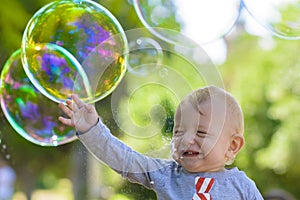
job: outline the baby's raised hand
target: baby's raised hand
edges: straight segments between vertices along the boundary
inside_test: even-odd
[[[71,126],[76,128],[76,130],[83,133],[87,131],[92,127],[96,125],[98,121],[98,117],[99,117],[96,110],[94,106],[92,105],[87,104],[80,100],[78,96],[76,95],[72,95],[72,100],[74,101],[68,100],[66,101],[66,105],[62,104],[64,103],[59,103],[59,105],[60,109],[70,118],[66,118],[61,116],[57,119],[67,126]]]

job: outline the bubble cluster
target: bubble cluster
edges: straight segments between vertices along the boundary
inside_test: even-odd
[[[97,102],[111,93],[117,86],[125,74],[128,54],[126,54],[128,46],[126,36],[121,26],[115,17],[105,8],[96,2],[88,0],[63,0],[49,3],[36,12],[29,21],[24,31],[20,49],[13,53],[3,67],[1,75],[1,106],[5,116],[13,128],[22,136],[29,141],[42,146],[56,146],[73,141],[76,137],[72,128],[64,126],[58,120],[58,116],[62,114],[58,107],[57,103],[66,101],[74,92],[84,101],[90,103]]]
[[[141,21],[146,27],[145,31],[137,30],[129,31],[125,33],[118,21],[106,8],[91,0],[63,0],[49,3],[36,12],[28,23],[24,31],[20,50],[13,53],[6,63],[1,74],[1,105],[5,116],[16,131],[28,140],[36,144],[47,146],[56,146],[74,140],[74,132],[70,129],[62,126],[55,120],[60,111],[56,109],[58,102],[63,102],[74,93],[78,94],[83,101],[90,103],[96,103],[116,90],[112,100],[114,116],[120,128],[135,138],[147,138],[151,137],[161,130],[170,116],[161,104],[166,96],[167,102],[173,105],[193,88],[192,83],[196,83],[197,87],[204,84],[222,85],[217,72],[213,67],[208,67],[210,60],[207,55],[199,46],[215,41],[228,33],[234,26],[239,17],[243,7],[261,24],[274,34],[285,39],[299,39],[300,33],[298,1],[282,1],[218,0],[206,1],[192,0],[188,2],[181,0],[147,0],[143,1],[133,0],[132,3]],[[178,63],[171,63],[177,59],[169,60],[170,53],[188,62],[179,61],[184,67],[177,69]],[[129,74],[125,81],[127,85],[115,90],[125,75],[128,66]],[[119,103],[122,98],[129,104],[124,106],[124,111],[119,110]],[[124,125],[126,120],[139,121],[132,123],[132,126]],[[137,108],[143,108],[150,103],[154,104],[150,110]],[[124,98],[123,93],[127,86],[128,93]],[[149,29],[152,35],[145,34]],[[185,76],[190,73],[188,82]],[[158,96],[153,95],[153,91],[157,92]],[[153,115],[157,116],[158,120],[154,120]],[[191,68],[186,66],[191,63]],[[199,83],[200,78],[203,82]]]

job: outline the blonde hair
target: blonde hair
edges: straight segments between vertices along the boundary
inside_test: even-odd
[[[187,96],[186,99],[199,109],[199,105],[200,105],[209,101],[212,103],[213,99],[217,98],[222,100],[223,98],[224,100],[224,108],[226,113],[226,117],[225,118],[224,123],[232,123],[234,128],[234,134],[243,134],[244,130],[244,122],[243,113],[241,108],[237,100],[229,93],[223,89],[215,86],[205,86],[207,87],[200,88],[194,91]]]

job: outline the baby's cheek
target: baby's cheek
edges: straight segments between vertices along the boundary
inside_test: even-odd
[[[203,152],[207,147],[208,143],[208,142],[207,138],[201,137],[197,137],[196,139],[195,137],[195,142],[199,147]]]
[[[171,144],[171,150],[172,156],[175,160],[179,159],[179,153],[180,155],[179,150],[179,146],[180,142],[179,138],[173,138]]]
[[[217,143],[212,140],[206,139],[208,140],[204,140],[202,143],[201,147],[202,153],[204,153],[205,156],[211,152],[216,144]]]

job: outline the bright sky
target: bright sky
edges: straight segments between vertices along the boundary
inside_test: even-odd
[[[237,19],[239,15],[240,0],[172,0],[172,2],[176,7],[175,17],[183,26],[181,32],[198,43],[203,45],[204,48],[216,64],[222,64],[226,59],[226,44],[223,39],[218,39],[230,31]],[[272,35],[262,24],[278,23],[282,21],[282,17],[279,8],[289,5],[300,8],[298,0],[243,0],[247,7],[251,12],[252,16],[251,17],[244,7],[242,17],[245,24],[245,28],[247,32],[260,36],[264,39],[266,38],[269,41]],[[156,5],[155,12],[152,12],[151,16],[145,16],[150,18],[144,21],[150,20],[152,24],[159,26],[156,22],[159,23],[160,19],[166,18],[172,14],[170,9],[162,4],[162,0],[148,0],[148,4],[151,6]],[[299,15],[299,21],[295,22],[297,30],[298,29],[297,24],[299,24],[300,14]],[[270,46],[270,42],[267,43],[266,44]],[[255,21],[253,16],[257,19]]]
[[[203,47],[207,52],[215,64],[222,64],[226,59],[227,51],[226,42],[222,39],[217,39],[221,36],[227,33],[233,26],[239,15],[238,11],[240,4],[240,0],[188,0],[190,1],[182,0],[173,0],[178,9],[176,17],[184,22],[185,26],[182,32],[200,44],[204,44]],[[251,11],[253,15],[263,23],[267,24],[271,23],[277,23],[281,21],[281,14],[278,8],[288,5],[294,4],[297,5],[298,0],[244,0],[245,3]],[[243,8],[243,15],[246,29],[250,34],[254,34],[264,38],[261,44],[263,48],[270,48],[272,43],[270,39],[272,34],[260,24]]]

